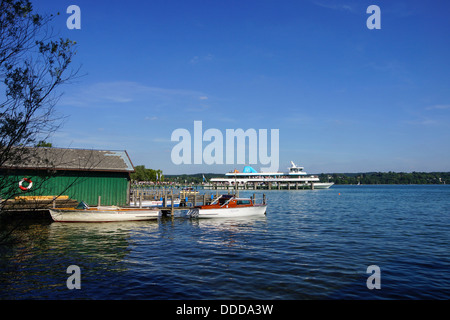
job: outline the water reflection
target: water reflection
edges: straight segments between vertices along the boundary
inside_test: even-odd
[[[133,222],[90,223],[51,223],[50,228],[49,235],[51,239],[49,242],[51,245],[50,249],[57,250],[63,250],[66,252],[73,252],[92,259],[98,258],[104,261],[110,260],[116,262],[123,260],[126,255],[128,255],[135,241],[136,235],[145,234],[150,234],[158,229],[158,221],[147,221]]]
[[[87,236],[128,236],[136,232],[149,232],[158,228],[158,221],[125,221],[123,222],[93,223],[66,223],[54,222],[49,225],[50,233],[52,237],[57,237],[74,234],[78,236],[82,235]]]
[[[14,233],[14,242],[0,249],[0,282],[2,286],[0,298],[22,297],[26,298],[73,297],[82,298],[88,295],[100,293],[105,283],[111,283],[111,279],[116,279],[129,270],[126,260],[132,251],[135,234],[148,234],[158,229],[158,222],[150,221],[140,222],[96,223],[61,223],[31,222],[25,223]],[[67,275],[66,270],[69,265],[77,265],[82,269],[83,290],[75,293],[67,289],[66,285]]]
[[[203,228],[211,228],[221,230],[233,230],[238,231],[245,227],[251,227],[259,223],[266,223],[266,216],[251,216],[247,217],[238,217],[229,219],[225,218],[221,219],[220,218],[216,219],[190,219],[191,225],[196,227]]]
[[[267,222],[266,216],[254,216],[234,218],[200,219],[191,219],[187,217],[180,216],[175,218],[169,218],[161,219],[160,228],[165,237],[176,238],[179,240],[184,237],[189,237],[191,241],[201,241],[202,238],[206,241],[211,242],[217,241],[217,238],[221,235],[227,235],[226,237],[232,238],[240,234],[252,234],[253,231],[264,229]],[[229,244],[233,243],[233,239],[230,239]]]

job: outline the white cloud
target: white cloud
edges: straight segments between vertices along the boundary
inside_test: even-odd
[[[210,54],[206,54],[208,55],[200,56],[195,56],[189,60],[190,64],[197,64],[201,62],[205,62],[212,61],[214,59],[214,55]]]
[[[434,125],[438,124],[438,122],[434,120],[426,118],[426,119],[415,120],[403,121],[407,124],[413,125],[426,126]]]
[[[69,92],[60,99],[59,104],[67,106],[96,108],[109,107],[116,104],[123,104],[136,103],[148,105],[154,107],[163,107],[175,103],[178,105],[184,103],[188,104],[203,98],[208,97],[202,92],[193,90],[175,89],[170,89],[150,86],[130,81],[114,81],[110,82],[101,82],[79,87],[73,91]]]
[[[438,104],[436,105],[430,106],[425,109],[427,110],[441,110],[450,109],[450,104]]]
[[[208,110],[209,108],[210,110],[210,106],[206,105],[200,105],[198,106],[193,106],[185,109],[186,111],[193,112],[203,112]]]
[[[171,139],[165,138],[153,138],[152,140],[153,142],[162,143],[170,143],[172,142]]]
[[[200,57],[197,56],[193,57],[190,61],[191,64],[197,64],[199,62],[199,58]]]
[[[352,12],[352,13],[357,12],[357,11],[356,7],[354,3],[342,3],[342,1],[341,0],[337,1],[323,0],[312,0],[312,3],[318,6],[329,9],[336,10]]]

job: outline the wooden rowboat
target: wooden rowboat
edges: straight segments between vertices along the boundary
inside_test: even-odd
[[[160,210],[156,209],[126,208],[113,206],[93,207],[91,208],[81,203],[77,208],[49,209],[52,219],[57,222],[106,222],[129,221],[157,220],[160,215]]]

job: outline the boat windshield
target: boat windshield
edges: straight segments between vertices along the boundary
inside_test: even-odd
[[[239,199],[241,200],[237,200],[237,205],[250,205],[251,203],[252,202],[248,199]]]
[[[83,210],[89,209],[89,206],[83,201],[82,201],[77,205],[76,209]]]
[[[216,204],[223,205],[230,201],[233,197],[232,195],[221,195],[221,196],[212,202],[211,204]]]

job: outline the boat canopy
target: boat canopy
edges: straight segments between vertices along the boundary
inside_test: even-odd
[[[250,166],[245,166],[243,170],[243,173],[257,173],[257,171]]]

